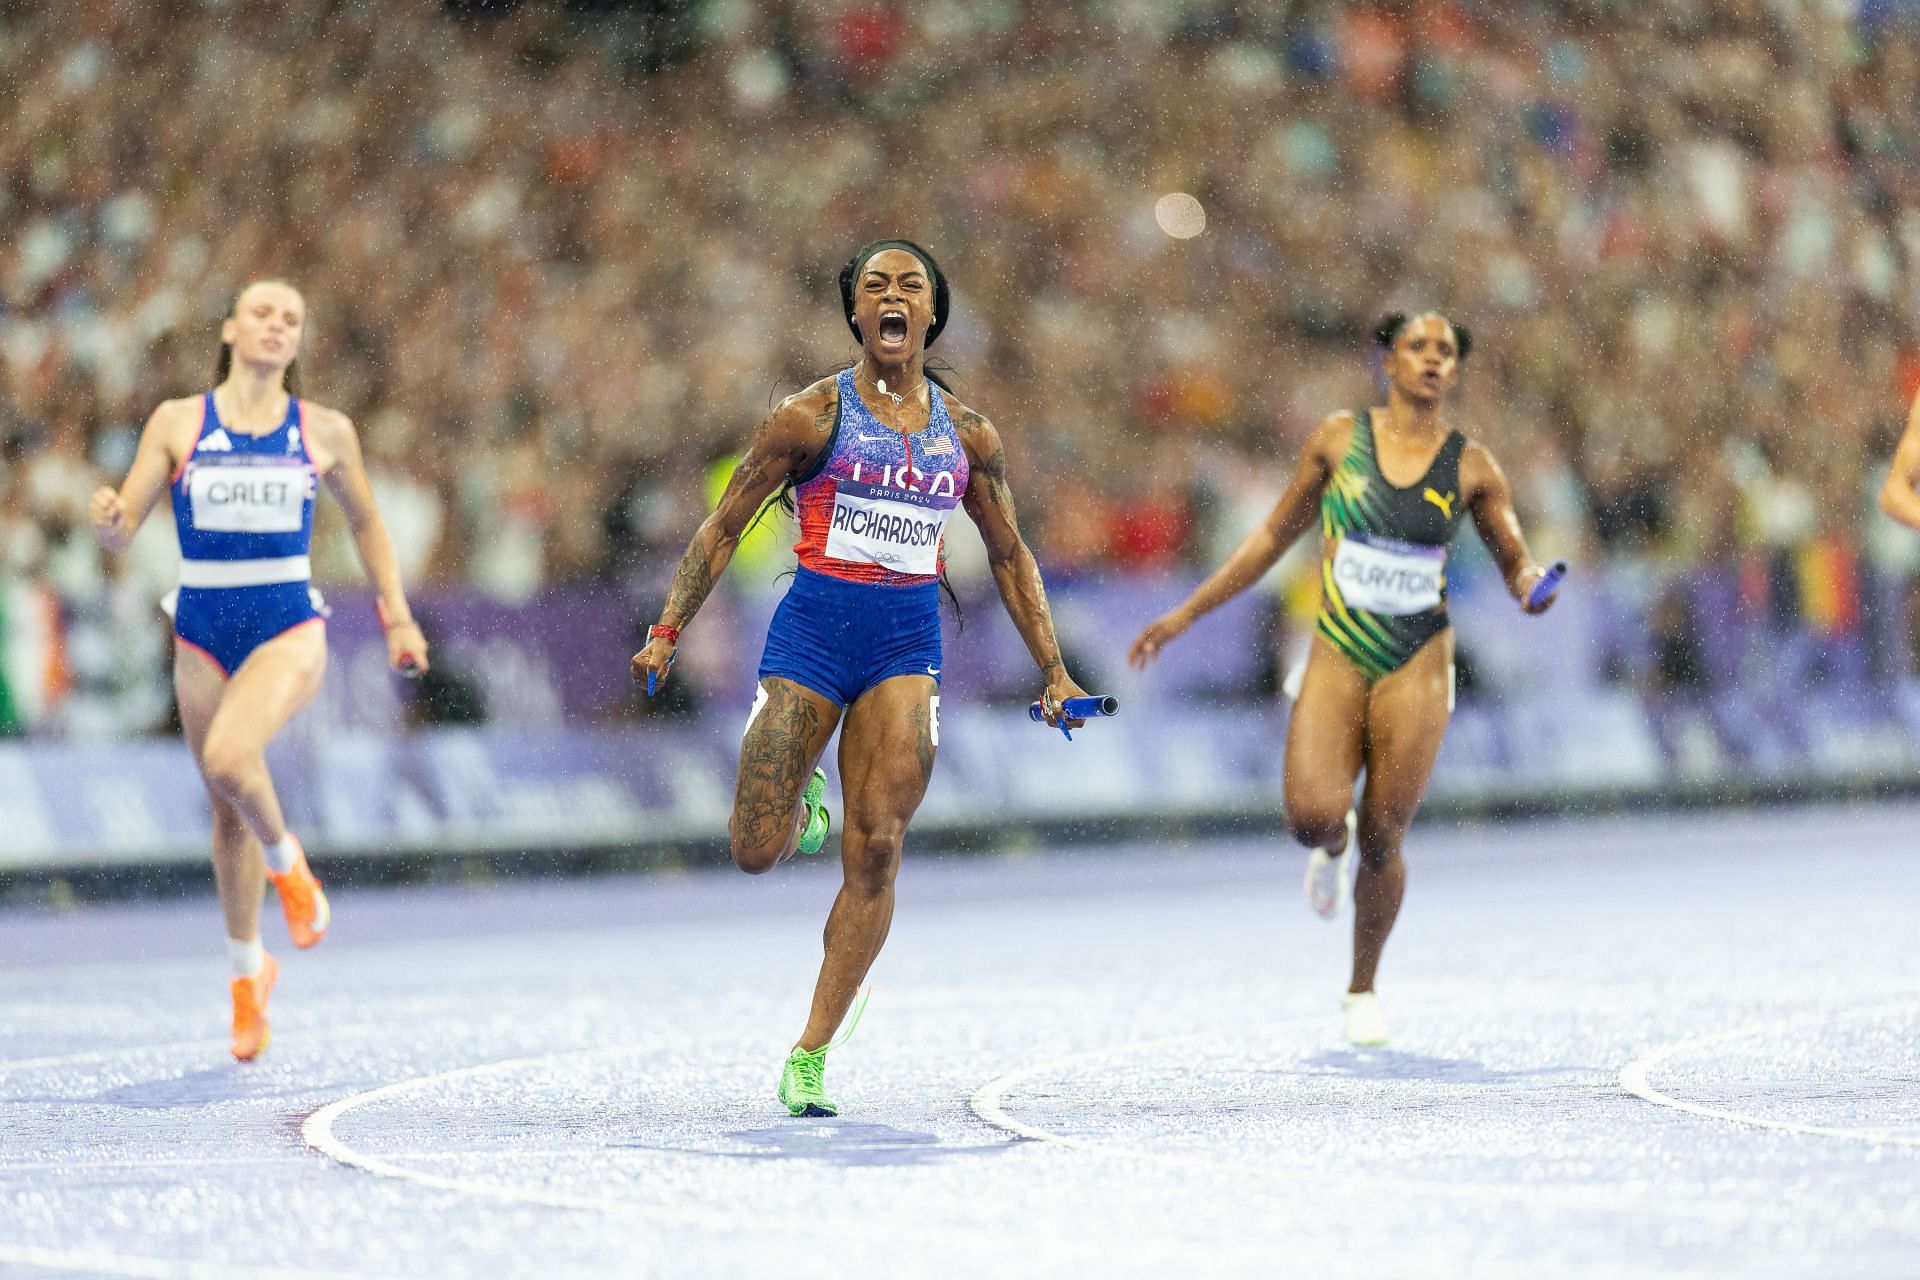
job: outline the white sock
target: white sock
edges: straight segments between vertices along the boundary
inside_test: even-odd
[[[294,868],[297,856],[298,846],[292,835],[288,833],[275,843],[262,843],[263,854],[267,867],[276,874],[285,875]]]
[[[262,941],[257,937],[249,942],[228,938],[228,952],[234,975],[240,977],[250,977],[258,975],[264,967],[265,954]]]

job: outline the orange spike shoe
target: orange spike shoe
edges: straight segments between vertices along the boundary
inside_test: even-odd
[[[278,969],[277,960],[266,954],[261,972],[250,977],[235,977],[231,983],[233,1010],[231,1053],[239,1061],[251,1061],[267,1048],[271,1035],[267,1015],[268,997],[277,978]]]
[[[290,832],[288,839],[294,839],[297,853],[293,868],[285,874],[277,874],[268,868],[268,878],[273,884],[282,906],[293,943],[297,948],[311,948],[322,940],[330,924],[330,907],[320,881],[312,874],[303,848]]]

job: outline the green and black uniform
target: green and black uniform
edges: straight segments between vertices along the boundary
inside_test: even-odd
[[[1431,639],[1447,628],[1445,551],[1464,515],[1459,496],[1460,458],[1467,440],[1457,429],[1450,432],[1424,477],[1403,489],[1387,482],[1378,465],[1370,410],[1356,411],[1349,448],[1326,487],[1321,503],[1323,537],[1322,594],[1316,630],[1373,682],[1404,666]]]

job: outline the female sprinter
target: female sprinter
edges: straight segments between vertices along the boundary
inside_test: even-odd
[[[123,551],[163,493],[170,491],[183,558],[176,607],[175,687],[184,734],[212,801],[214,866],[233,968],[232,1054],[251,1061],[268,1045],[267,999],[277,976],[277,962],[264,952],[258,927],[265,879],[273,880],[295,946],[312,947],[326,934],[330,918],[327,898],[285,820],[263,757],[267,744],[318,691],[325,664],[324,610],[309,583],[309,547],[316,476],[325,478],[347,516],[363,563],[376,586],[392,664],[402,670],[425,670],[427,645],[410,616],[389,538],[373,501],[354,426],[339,412],[297,398],[297,358],[304,321],[304,299],[294,288],[278,281],[258,281],[243,289],[223,324],[214,391],[163,403],[148,420],[124,484],[95,491],[89,515],[106,549]]]
[[[1406,879],[1401,843],[1425,790],[1453,704],[1453,642],[1446,611],[1445,548],[1468,513],[1514,596],[1521,601],[1545,570],[1532,562],[1512,507],[1506,476],[1490,453],[1442,420],[1441,406],[1469,349],[1469,332],[1437,314],[1388,316],[1375,330],[1389,388],[1386,407],[1334,414],[1315,429],[1292,481],[1268,517],[1182,605],[1148,625],[1131,647],[1131,664],[1142,668],[1201,617],[1259,579],[1319,516],[1324,542],[1321,603],[1311,652],[1289,727],[1285,764],[1285,805],[1293,838],[1313,849],[1306,880],[1310,906],[1324,918],[1334,918],[1347,886],[1346,850],[1358,843],[1353,969],[1344,1007],[1347,1035],[1357,1045],[1385,1044],[1387,1031],[1374,992],[1376,969],[1400,906]],[[1363,768],[1367,779],[1357,815],[1351,807],[1354,785]]]
[[[1040,669],[1047,708],[1081,693],[1061,661],[1041,576],[1017,526],[997,429],[929,381],[924,356],[948,317],[948,285],[930,253],[904,240],[865,245],[839,273],[844,312],[864,354],[854,366],[783,401],[757,431],[715,510],[702,524],[674,575],[664,613],[630,666],[636,681],[665,680],[680,632],[700,608],[750,520],[784,481],[796,496],[800,530],[796,579],[772,620],[759,670],[759,687],[743,741],[730,833],[734,862],[750,875],[764,872],[795,851],[816,852],[827,832],[823,774],[814,767],[837,723],[842,725],[839,759],[846,819],[842,840],[843,884],[825,926],[825,951],[807,1023],[785,1064],[777,1094],[793,1116],[838,1114],[822,1083],[829,1043],[888,934],[905,831],[928,786],[939,737],[939,678],[943,660],[937,596],[945,523],[961,503],[981,531],[1004,604]]]

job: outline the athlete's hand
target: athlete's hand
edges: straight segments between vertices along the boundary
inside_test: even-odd
[[[1154,620],[1136,638],[1129,651],[1129,665],[1136,670],[1143,670],[1158,657],[1165,645],[1185,632],[1192,624],[1180,609],[1176,609]]]
[[[1062,670],[1048,683],[1040,698],[1047,725],[1058,727],[1061,721],[1058,711],[1064,701],[1069,698],[1090,696],[1080,686]],[[1065,721],[1069,729],[1082,727],[1086,723],[1084,719],[1076,718]]]
[[[396,670],[411,678],[425,673],[429,667],[427,656],[428,644],[417,622],[407,621],[393,626],[387,632],[390,665]]]
[[[1550,609],[1557,597],[1557,589],[1544,600],[1536,604],[1529,603],[1529,594],[1533,588],[1548,573],[1546,568],[1536,564],[1521,570],[1509,586],[1524,612],[1533,615],[1541,614]]]
[[[668,677],[677,645],[664,636],[652,638],[643,649],[632,657],[630,667],[631,677],[636,684],[648,686],[648,696],[654,696],[663,688]]]
[[[90,498],[88,515],[97,535],[103,540],[121,531],[125,516],[125,508],[118,491],[112,487],[103,485],[96,489]]]

